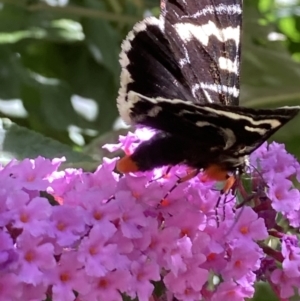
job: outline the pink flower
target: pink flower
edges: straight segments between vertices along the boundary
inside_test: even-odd
[[[52,210],[51,206],[46,198],[38,197],[32,198],[30,201],[28,194],[22,191],[16,191],[9,196],[7,202],[7,206],[10,211],[11,209],[14,227],[21,229],[28,232],[32,235],[36,237],[40,235],[44,234],[49,226],[48,221]]]
[[[86,230],[86,228],[83,217],[83,210],[77,207],[69,206],[65,205],[63,206],[54,206],[52,210],[52,214],[50,223],[51,227],[49,229],[49,233],[50,237],[54,237],[56,240],[58,245],[63,246],[68,246],[76,242]]]
[[[142,236],[142,233],[139,228],[146,226],[147,223],[142,206],[136,203],[134,199],[130,193],[121,191],[115,194],[115,201],[117,202],[119,214],[119,218],[118,222],[120,229],[125,237],[130,238],[138,238]]]
[[[272,201],[272,206],[277,212],[288,213],[300,209],[300,193],[298,189],[292,188],[292,183],[290,180],[283,178],[281,174],[279,174],[274,177],[273,183],[270,186],[268,194],[269,197]]]
[[[286,235],[282,240],[282,250],[281,252],[284,257],[283,263],[282,264],[284,272],[291,278],[293,278],[300,277],[300,249],[298,240],[296,236],[288,236]]]
[[[52,172],[56,171],[59,166],[65,159],[54,159],[51,161],[46,159],[42,157],[38,157],[34,160],[30,159],[26,159],[18,163],[17,162],[10,168],[11,175],[15,180],[21,182],[24,188],[31,190],[46,190],[49,184],[48,179]]]
[[[47,293],[48,288],[46,285],[41,283],[42,284],[35,285],[23,283],[22,288],[22,300],[26,301],[28,300],[33,301],[37,301],[46,300],[47,298],[46,291]]]
[[[276,290],[278,290],[281,298],[289,298],[293,296],[294,294],[294,288],[299,286],[300,277],[295,278],[291,277],[282,270],[281,269],[277,269],[272,272],[271,276],[271,280],[274,285],[276,285]]]
[[[12,271],[16,269],[19,256],[18,251],[15,249],[13,240],[12,239],[6,231],[2,230],[1,232],[0,230],[0,275],[4,273],[5,272]]]
[[[251,298],[253,295],[254,291],[253,287],[248,286],[246,287],[241,286],[231,281],[227,282],[224,282],[219,285],[215,293],[211,299],[213,301],[221,301],[219,300],[226,301],[243,301],[247,298]]]
[[[0,276],[0,300],[3,301],[9,301],[22,300],[22,286],[18,278],[15,274],[9,273],[5,274]]]
[[[122,301],[123,299],[121,293],[125,293],[128,288],[130,284],[130,275],[128,271],[117,270],[110,272],[108,272],[105,276],[101,277],[94,278],[92,283],[91,288],[88,294],[81,297],[84,300],[95,301],[99,301],[103,300],[108,301]]]
[[[90,285],[88,281],[88,278],[83,269],[83,265],[77,260],[77,256],[76,252],[70,251],[72,252],[67,252],[62,255],[55,269],[52,269],[48,274],[49,279],[52,286],[52,301],[74,301],[75,299],[74,291],[84,295],[88,293],[90,289]]]
[[[87,275],[92,276],[100,277],[105,276],[108,272],[125,265],[129,263],[128,259],[120,254],[118,250],[118,245],[109,243],[109,239],[117,230],[111,223],[109,227],[103,228],[100,226],[94,226],[87,237],[83,239],[79,248],[78,261],[84,264]]]
[[[80,194],[81,201],[80,203],[85,212],[83,216],[85,223],[90,226],[95,225],[100,225],[104,228],[109,227],[112,221],[117,220],[119,212],[118,211],[118,205],[114,202],[108,202],[105,199],[101,189],[98,190],[94,189],[91,191],[87,191]]]
[[[113,172],[117,160],[116,158],[112,159],[108,159],[107,158],[103,159],[103,164],[99,166],[97,170],[93,173],[91,184],[101,189],[104,199],[109,199],[113,194],[114,196],[118,181],[118,175],[114,173]]]
[[[32,236],[27,232],[23,232],[17,239],[17,246],[20,256],[19,266],[18,271],[18,276],[19,280],[25,283],[30,284],[36,285],[41,284],[48,284],[44,274],[46,271],[54,268],[56,264],[54,257],[54,248],[52,244],[48,243],[42,243],[41,238],[36,238]]]
[[[268,233],[263,219],[258,217],[257,213],[255,213],[251,207],[243,207],[236,211],[236,216],[240,216],[239,217],[233,226],[233,229],[230,234],[229,233],[230,238],[237,238],[249,240],[263,240],[268,237]]]
[[[203,286],[207,281],[209,272],[207,269],[203,269],[198,266],[198,263],[204,262],[205,258],[204,255],[201,260],[195,261],[191,260],[188,264],[185,272],[176,275],[170,271],[164,278],[164,282],[166,286],[175,296],[181,300],[193,300],[194,297],[201,299],[201,291]]]
[[[260,265],[260,258],[264,256],[260,248],[255,244],[250,241],[247,242],[247,251],[245,251],[245,241],[241,240],[242,241],[236,241],[230,249],[230,256],[228,264],[225,268],[221,273],[225,280],[231,279],[238,280],[246,275],[251,271],[254,271],[258,269]]]
[[[299,237],[284,234],[291,229],[290,225],[300,225],[299,190],[294,187],[290,178],[300,174],[300,164],[279,145],[268,146],[264,144],[251,157],[253,174],[247,175],[249,185],[238,184],[238,196],[228,194],[220,196],[219,183],[208,181],[201,174],[179,185],[170,194],[169,192],[179,178],[187,174],[187,166],[174,166],[165,177],[166,167],[122,176],[113,172],[117,159],[106,159],[96,172],[88,173],[74,169],[56,171],[61,160],[49,160],[42,158],[34,160],[14,161],[0,170],[0,300],[21,301],[40,301],[46,298],[61,301],[98,301],[102,300],[121,301],[123,295],[143,301],[153,297],[154,284],[163,287],[161,298],[173,295],[180,301],[185,300],[244,300],[253,296],[255,283],[260,280],[270,282],[278,295],[291,297],[300,280],[299,270],[300,262]],[[154,133],[145,129],[139,129],[134,133],[122,138],[120,143],[112,149],[124,148],[129,153],[142,141],[147,139]],[[209,281],[212,274],[219,278],[219,283],[213,283]],[[276,248],[267,242],[276,239]]]
[[[199,229],[204,230],[206,225],[206,218],[204,214],[202,212],[198,211],[187,210],[185,214],[185,218],[183,220],[179,213],[167,219],[165,223],[167,227],[175,227],[179,228],[180,232],[181,237],[185,235],[192,239],[199,234]]]
[[[132,282],[127,291],[130,297],[134,298],[136,295],[139,301],[148,301],[152,293],[154,287],[151,281],[156,281],[160,280],[159,267],[155,262],[149,262],[145,256],[141,256],[139,261],[132,261],[130,270],[133,276]]]

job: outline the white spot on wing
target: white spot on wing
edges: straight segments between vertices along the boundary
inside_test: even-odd
[[[225,94],[231,95],[235,97],[238,97],[239,95],[239,89],[234,86],[231,87],[223,85],[211,84],[204,83],[200,83],[200,87],[204,90],[208,90],[213,91],[220,94],[223,93],[227,93]]]
[[[213,103],[213,101],[209,94],[206,90],[203,90],[203,91],[205,95],[206,100],[210,103]]]
[[[209,126],[214,127],[216,126],[208,122],[204,121],[198,121],[197,123],[196,121],[196,126],[201,127]]]
[[[211,14],[209,15],[216,14],[216,13],[221,15],[222,14],[234,15],[235,14],[242,14],[242,10],[240,5],[238,4],[227,5],[225,4],[220,4],[216,6],[210,5],[205,6],[203,9],[191,16],[191,17],[196,18],[203,15],[206,15]]]
[[[207,46],[210,36],[215,36],[219,41],[224,42],[232,38],[238,46],[240,39],[240,26],[234,27],[218,28],[214,22],[210,21],[206,24],[202,25],[196,25],[189,23],[176,23],[174,26],[178,34],[183,41],[188,42],[195,38],[204,45]]]
[[[238,75],[239,73],[239,64],[237,59],[236,59],[233,61],[227,58],[223,57],[219,57],[219,68],[227,71],[230,72],[234,73]]]
[[[250,132],[256,132],[260,134],[262,137],[267,131],[267,129],[261,128],[257,128],[257,127],[255,128],[247,126],[243,127],[246,128],[244,129]]]
[[[210,96],[208,92],[207,92],[205,88],[203,88],[198,84],[194,84],[196,85],[193,85],[192,89],[192,93],[195,98],[196,96],[196,90],[197,92],[200,88],[201,87],[203,92],[205,96],[205,98],[209,103],[213,103],[213,101]]]
[[[184,51],[184,58],[181,58],[179,61],[180,66],[182,67],[187,64],[190,64],[190,60],[188,52],[185,46],[183,45],[182,44],[182,48]]]

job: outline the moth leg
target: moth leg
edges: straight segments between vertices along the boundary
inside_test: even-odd
[[[230,189],[231,191],[236,183],[236,175],[230,175],[232,176],[227,175],[227,180],[226,178],[225,184],[223,188],[220,192],[220,194],[215,207],[215,211],[217,226],[219,226],[220,222],[217,210],[224,195],[224,204],[225,204],[228,194],[229,196]],[[223,206],[223,221],[225,218],[225,206]]]
[[[166,205],[168,204],[168,200],[167,199],[170,194],[175,190],[178,185],[191,179],[199,174],[200,170],[201,169],[197,169],[190,171],[187,175],[183,177],[179,177],[178,179],[168,192],[167,192],[163,198],[160,203],[160,205]]]

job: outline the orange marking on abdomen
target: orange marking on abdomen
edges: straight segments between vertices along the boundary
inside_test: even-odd
[[[120,159],[117,163],[116,168],[119,172],[124,173],[135,172],[139,170],[137,164],[132,160],[130,156],[124,156],[124,157]]]
[[[224,181],[228,179],[228,171],[221,167],[221,166],[214,164],[212,165],[211,165],[206,169],[205,169],[204,173],[204,177],[206,177],[209,179],[219,181]]]

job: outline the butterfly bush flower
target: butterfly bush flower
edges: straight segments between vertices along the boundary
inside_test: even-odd
[[[103,164],[92,174],[75,169],[57,170],[63,159],[48,160],[40,157],[34,160],[13,161],[0,169],[0,301],[41,301],[46,299],[56,301],[118,301],[138,298],[139,301],[158,300],[175,297],[181,301],[206,300],[220,300],[241,301],[254,296],[254,284],[260,280],[268,282],[280,299],[285,300],[293,296],[300,283],[300,245],[297,233],[300,223],[300,194],[295,185],[300,177],[300,165],[294,157],[287,153],[283,145],[273,143],[269,145],[265,143],[251,156],[249,170],[242,180],[237,181],[236,190],[226,195],[220,195],[220,184],[211,181],[201,174],[179,185],[169,194],[177,179],[187,174],[186,166],[175,166],[166,174],[167,168],[159,168],[152,171],[134,173],[123,176],[113,172],[117,159],[104,159]],[[144,128],[120,138],[119,144],[105,146],[112,151],[121,149],[128,154],[132,153],[139,143],[150,138],[154,132]]]

